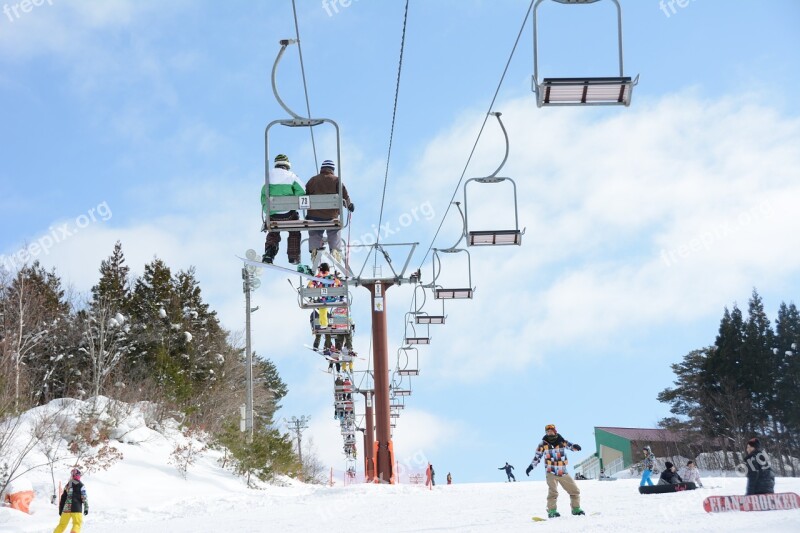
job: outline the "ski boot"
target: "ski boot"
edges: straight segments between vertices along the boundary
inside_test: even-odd
[[[278,247],[269,245],[271,246],[265,246],[265,252],[262,257],[262,262],[268,264],[272,264],[275,256],[278,251]]]
[[[311,268],[307,265],[302,264],[298,264],[297,267],[297,271],[300,273],[309,275],[313,275]]]
[[[560,515],[557,510],[558,509],[550,509],[552,510],[548,510],[548,518],[553,518],[560,517]]]
[[[572,515],[585,515],[585,512],[579,507],[575,507],[577,508],[572,508],[572,512],[571,510]]]

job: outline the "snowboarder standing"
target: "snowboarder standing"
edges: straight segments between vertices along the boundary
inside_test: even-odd
[[[501,470],[505,470],[505,471],[507,475],[507,482],[511,482],[512,481],[516,482],[516,480],[512,472],[512,470],[515,468],[507,462],[506,462],[504,466],[497,469]]]
[[[745,464],[747,471],[747,480],[746,495],[763,494],[770,494],[774,493],[774,474],[771,468],[769,458],[765,451],[762,449],[761,444],[758,438],[751,438],[746,445],[746,451]]]
[[[71,533],[80,533],[82,525],[83,516],[88,515],[89,508],[85,486],[81,483],[81,473],[79,469],[75,468],[71,472],[71,476],[70,480],[66,485],[60,499],[59,506],[59,514],[61,517],[58,526],[54,529],[54,533],[63,533],[69,524],[70,520],[72,521]]]
[[[643,452],[644,458],[642,463],[643,467],[642,478],[641,476],[640,486],[644,486],[646,484],[652,486],[653,484],[652,479],[651,481],[650,476],[654,468],[655,462],[655,456],[652,452],[650,445],[643,447]]]
[[[557,488],[559,484],[570,496],[570,502],[573,515],[585,515],[580,506],[580,490],[575,482],[566,470],[568,462],[565,450],[581,451],[581,447],[566,440],[558,433],[554,424],[549,424],[544,427],[546,433],[539,445],[532,462],[525,471],[527,476],[535,468],[543,457],[545,458],[546,480],[548,486],[547,509],[549,518],[559,517],[556,504],[558,495]]]

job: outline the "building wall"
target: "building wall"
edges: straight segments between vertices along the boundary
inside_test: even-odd
[[[601,460],[605,463],[615,460],[621,454],[624,458],[624,464],[626,467],[635,462],[632,453],[632,446],[630,441],[624,438],[607,432],[601,429],[595,428],[595,436],[596,448],[600,454]],[[615,454],[610,451],[615,450],[619,452]]]

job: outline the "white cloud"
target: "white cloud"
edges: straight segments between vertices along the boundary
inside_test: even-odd
[[[572,109],[538,110],[530,97],[499,104],[511,140],[511,156],[501,175],[514,177],[519,188],[520,225],[528,227],[522,246],[499,250],[471,249],[473,284],[477,286],[474,302],[447,303],[448,325],[433,331],[429,362],[437,376],[473,380],[494,370],[517,369],[567,350],[598,353],[611,348],[620,335],[647,328],[662,329],[720,314],[722,306],[749,293],[753,286],[767,291],[795,283],[800,251],[790,245],[800,224],[796,170],[800,164],[800,120],[783,117],[777,110],[750,103],[759,101],[757,94],[706,101],[691,91],[652,102],[641,100],[629,109],[601,110]],[[480,123],[462,119],[430,142],[418,166],[408,173],[416,175],[421,197],[449,198],[454,184],[453,159],[441,154],[467,154]],[[502,156],[502,137],[487,125],[484,145],[467,176],[488,174]],[[485,220],[507,215],[512,206],[495,197],[477,195],[478,201],[470,197],[470,218]],[[450,221],[435,245],[448,246],[456,239],[458,223]],[[466,276],[466,266],[450,262],[451,283]]]

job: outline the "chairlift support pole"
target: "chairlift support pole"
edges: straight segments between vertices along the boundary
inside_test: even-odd
[[[373,402],[374,404],[374,390],[369,389],[367,390],[358,390],[358,392],[364,395],[365,401],[365,418],[364,439],[364,462],[365,480],[368,482],[376,482],[376,467],[374,454],[375,432]]]
[[[395,483],[393,448],[391,444],[391,431],[388,351],[386,310],[385,312],[386,290],[395,283],[390,280],[373,280],[364,284],[371,294],[373,348],[375,416],[377,451],[376,462],[376,470],[373,480],[377,483]]]

